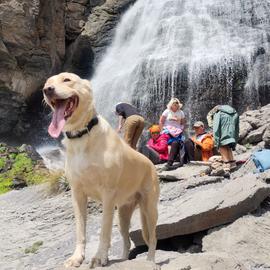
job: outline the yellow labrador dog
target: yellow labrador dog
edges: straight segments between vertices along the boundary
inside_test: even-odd
[[[92,91],[89,82],[71,73],[61,73],[50,78],[46,82],[43,91],[45,101],[51,108],[53,112],[52,121],[48,129],[50,135],[56,139],[62,131],[65,137],[63,143],[66,149],[66,157],[65,172],[71,187],[76,224],[76,247],[74,253],[65,263],[67,267],[80,265],[85,258],[87,197],[101,201],[103,206],[103,213],[99,247],[96,254],[91,261],[91,267],[102,266],[106,265],[108,261],[108,250],[110,246],[113,217],[115,205],[118,209],[120,229],[123,240],[123,258],[127,260],[130,246],[129,231],[130,219],[137,204],[140,208],[143,237],[149,248],[147,259],[154,262],[156,243],[157,206],[159,195],[159,187],[155,167],[146,157],[134,150],[124,142],[103,118],[97,115],[94,107]]]

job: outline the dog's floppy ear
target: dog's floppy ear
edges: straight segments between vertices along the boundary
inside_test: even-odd
[[[82,83],[89,92],[93,92],[92,91],[91,85],[89,80],[84,79],[83,78]]]

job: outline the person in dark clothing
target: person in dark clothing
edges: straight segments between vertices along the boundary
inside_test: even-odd
[[[118,103],[116,106],[115,111],[119,118],[119,121],[117,131],[120,133],[124,128],[124,139],[132,148],[136,150],[136,146],[144,128],[144,119],[138,111],[134,106],[128,103]]]
[[[174,161],[178,161],[179,163],[177,167],[179,167],[183,166],[185,161],[185,149],[184,142],[181,140],[174,140],[174,141],[170,143],[170,147],[170,151],[167,163],[164,168],[164,170],[172,170],[176,168],[175,166],[173,166]],[[170,142],[170,140],[168,141]]]

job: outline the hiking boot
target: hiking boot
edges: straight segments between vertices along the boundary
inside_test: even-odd
[[[224,172],[223,168],[217,168],[219,169],[215,169],[211,171],[210,176],[224,176],[225,172]]]
[[[231,160],[233,161],[230,161],[230,171],[235,171],[237,169],[237,165],[235,160]]]
[[[179,166],[180,165],[172,165],[167,163],[162,169],[162,171],[169,171],[177,169]]]

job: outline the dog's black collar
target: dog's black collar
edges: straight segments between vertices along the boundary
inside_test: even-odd
[[[67,137],[67,138],[71,139],[80,138],[84,135],[90,132],[90,131],[93,127],[94,126],[98,124],[98,119],[96,115],[95,117],[93,117],[84,129],[78,131],[70,132],[65,132],[65,134]]]

